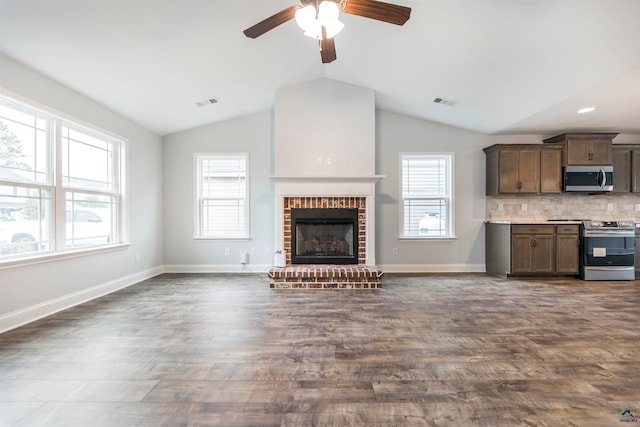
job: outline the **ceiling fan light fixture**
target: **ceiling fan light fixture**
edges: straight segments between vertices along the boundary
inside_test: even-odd
[[[336,2],[326,0],[319,4],[318,20],[326,29],[326,34],[327,38],[332,38],[344,28],[344,24],[339,19],[339,7]]]
[[[297,10],[295,16],[296,22],[300,28],[306,31],[317,21],[316,16],[316,10],[314,6],[310,4],[306,6]]]

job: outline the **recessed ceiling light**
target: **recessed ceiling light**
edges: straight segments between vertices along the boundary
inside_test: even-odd
[[[580,108],[577,112],[578,114],[582,114],[591,112],[595,110],[597,108],[593,107],[586,107],[581,109]]]

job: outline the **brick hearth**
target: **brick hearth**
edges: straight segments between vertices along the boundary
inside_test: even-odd
[[[381,287],[383,272],[378,268],[373,266],[357,265],[324,265],[298,265],[283,267],[273,267],[268,270],[268,276],[270,279],[270,287],[284,289],[298,289],[302,288],[309,289],[376,289]]]

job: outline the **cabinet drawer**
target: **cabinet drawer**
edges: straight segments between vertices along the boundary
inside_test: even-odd
[[[579,232],[579,225],[558,225],[557,228],[557,234],[578,234]]]
[[[530,235],[534,234],[539,235],[554,235],[556,226],[554,225],[512,225],[512,234],[526,234]]]

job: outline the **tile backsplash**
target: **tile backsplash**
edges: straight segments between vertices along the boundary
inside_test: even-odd
[[[640,223],[640,194],[628,195],[611,194],[595,195],[576,193],[563,193],[544,196],[488,196],[486,202],[486,219],[497,221],[519,221],[557,219],[623,220],[633,220]]]

